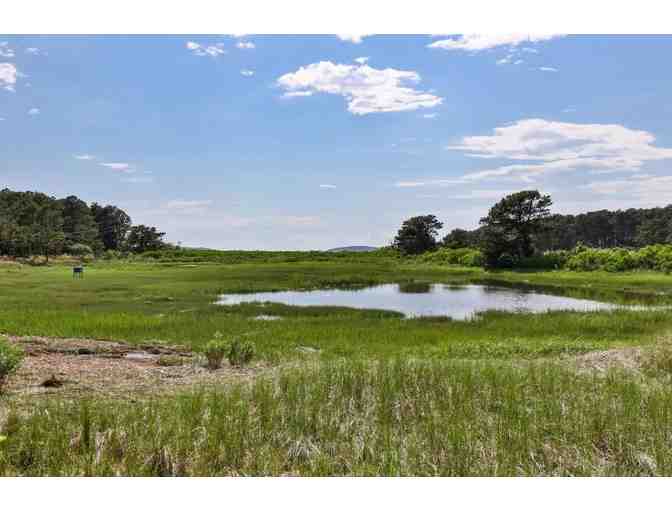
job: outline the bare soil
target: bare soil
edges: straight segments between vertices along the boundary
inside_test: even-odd
[[[88,394],[132,399],[144,395],[165,393],[193,386],[205,386],[242,381],[252,378],[268,368],[260,364],[245,368],[237,368],[224,364],[220,369],[210,370],[202,366],[199,356],[184,347],[159,344],[134,345],[117,342],[82,339],[60,339],[31,336],[27,337],[7,336],[6,339],[24,349],[26,356],[18,371],[9,378],[4,390],[10,395],[19,396],[57,395],[84,396]]]

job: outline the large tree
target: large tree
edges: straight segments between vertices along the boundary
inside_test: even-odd
[[[101,241],[105,250],[118,250],[122,249],[125,238],[131,226],[131,218],[122,210],[113,205],[102,206],[94,202],[91,206],[91,211],[98,226]]]
[[[442,241],[442,245],[448,248],[463,248],[471,246],[475,243],[473,243],[474,234],[466,230],[457,228],[450,231],[450,233],[445,236]]]
[[[407,255],[419,254],[436,248],[436,237],[443,224],[433,215],[426,215],[422,216],[417,216],[404,221],[395,238],[394,245],[402,254]]]
[[[160,232],[154,227],[150,227],[143,225],[132,226],[129,232],[126,242],[128,251],[135,253],[142,253],[146,251],[159,250],[167,246],[163,241],[164,232]]]
[[[88,205],[76,196],[68,196],[67,198],[59,200],[63,208],[63,231],[66,242],[66,248],[75,244],[83,244],[95,249],[99,247],[100,241],[100,233],[92,212]]]
[[[550,195],[542,195],[538,190],[525,190],[507,196],[491,208],[487,216],[481,219],[480,223],[484,227],[483,246],[487,261],[491,264],[505,253],[514,258],[530,257],[534,252],[534,236],[543,230],[545,222],[550,215],[550,207],[552,203]]]

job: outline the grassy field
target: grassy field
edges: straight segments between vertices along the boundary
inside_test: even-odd
[[[261,361],[278,369],[246,383],[185,392],[176,396],[144,400],[54,399],[32,402],[7,400],[0,435],[0,474],[199,475],[235,474],[390,475],[595,475],[671,475],[672,355],[664,354],[651,371],[580,372],[558,359],[596,350],[642,345],[647,353],[670,338],[672,319],[667,310],[526,314],[489,312],[467,322],[428,317],[408,320],[388,311],[246,305],[225,307],[212,304],[220,293],[364,285],[389,282],[433,282],[539,286],[561,294],[624,303],[670,304],[672,276],[656,273],[485,272],[480,269],[407,264],[386,260],[348,260],[244,264],[100,263],[87,268],[84,280],[73,280],[67,267],[0,267],[0,333],[165,342],[199,347],[219,330],[225,337],[240,336],[255,342]],[[254,321],[258,314],[281,315],[282,321]]]

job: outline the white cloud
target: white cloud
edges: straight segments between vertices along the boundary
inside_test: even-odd
[[[223,49],[224,43],[219,43],[212,45],[205,46],[189,40],[186,44],[186,48],[196,55],[200,56],[204,56],[217,57],[227,52]]]
[[[288,98],[297,97],[305,97],[312,96],[313,92],[309,90],[307,91],[299,91],[285,92],[282,96]]]
[[[634,175],[628,179],[592,182],[588,184],[581,186],[581,188],[597,194],[612,196],[616,194],[629,196],[641,201],[649,202],[654,201],[661,202],[666,204],[672,202],[672,176],[638,176]]]
[[[100,163],[100,165],[111,169],[117,171],[125,173],[132,173],[136,171],[130,167],[132,166],[128,163],[116,162],[114,163]]]
[[[212,205],[213,201],[211,200],[173,200],[168,202],[162,207],[173,212],[187,214],[199,214],[204,212]]]
[[[364,40],[362,39],[369,36],[373,34],[337,34],[337,36],[340,40],[353,43],[355,44],[359,44]]]
[[[435,186],[442,187],[456,185],[466,183],[462,178],[458,179],[434,179],[423,181],[399,181],[394,184],[395,187],[402,188],[411,188],[431,186]]]
[[[244,69],[240,71],[240,74],[247,77],[253,76],[255,74],[253,70]]]
[[[330,184],[321,184],[320,183],[319,188],[324,189],[335,189],[336,187],[336,185]]]
[[[427,114],[423,114],[423,118],[428,119],[433,119],[437,117],[439,115],[436,113],[425,113]]]
[[[40,114],[41,112],[42,111],[38,108],[32,108],[28,110],[27,114],[31,116],[35,116]]]
[[[539,50],[538,50],[534,48],[527,47],[523,47],[522,49],[521,47],[521,51],[535,54],[539,53]]]
[[[472,52],[476,52],[490,49],[502,46],[515,46],[526,43],[532,43],[549,40],[558,37],[562,36],[558,34],[469,34],[436,41],[428,45],[429,48],[436,48],[448,50],[458,50]]]
[[[133,184],[144,184],[153,182],[153,178],[151,177],[125,177],[127,178],[122,178],[121,181],[122,182]]]
[[[236,43],[236,47],[240,49],[253,49],[256,47],[254,43],[250,42],[242,41],[240,41]]]
[[[553,67],[544,66],[537,68],[541,71],[548,72],[558,72],[558,69]]]
[[[359,58],[355,58],[354,61],[362,65],[367,63],[369,59],[369,57],[357,57]]]
[[[525,162],[506,165],[465,175],[463,179],[470,181],[501,177],[517,177],[529,181],[533,176],[552,171],[565,171],[583,169],[596,173],[639,170],[646,161],[672,159],[672,148],[654,147],[655,137],[647,131],[633,130],[617,124],[579,124],[549,121],[542,119],[524,119],[510,125],[496,128],[493,135],[464,137],[460,143],[447,147],[451,150],[460,150],[473,157],[492,159],[505,159]]]
[[[405,86],[406,83],[418,83],[421,77],[415,72],[392,69],[376,69],[366,65],[352,65],[336,64],[329,61],[324,61],[301,67],[298,71],[281,76],[276,83],[289,94],[300,92],[320,92],[341,95],[346,98],[348,109],[352,114],[363,115],[376,112],[393,112],[413,110],[420,108],[430,108],[438,105],[443,101],[440,97]]]
[[[38,48],[36,47],[29,47],[25,49],[25,53],[33,55],[45,55],[46,53]]]
[[[88,154],[83,154],[79,155],[73,155],[74,158],[78,160],[93,160],[96,158],[92,155]]]
[[[0,63],[0,84],[4,89],[9,91],[13,91],[17,80],[18,73],[17,69],[13,64],[9,63]]]
[[[0,57],[7,58],[12,58],[16,55],[13,49],[9,47],[8,42],[0,42]]]

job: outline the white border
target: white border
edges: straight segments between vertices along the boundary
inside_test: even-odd
[[[5,2],[0,17],[0,34],[49,34],[194,34],[198,33],[219,34],[235,33],[272,34],[376,33],[381,34],[518,33],[615,33],[622,34],[669,33],[671,29],[669,0],[554,0],[470,0],[462,3],[436,0],[247,0],[240,2],[205,0],[159,0],[22,0],[18,2]]]

